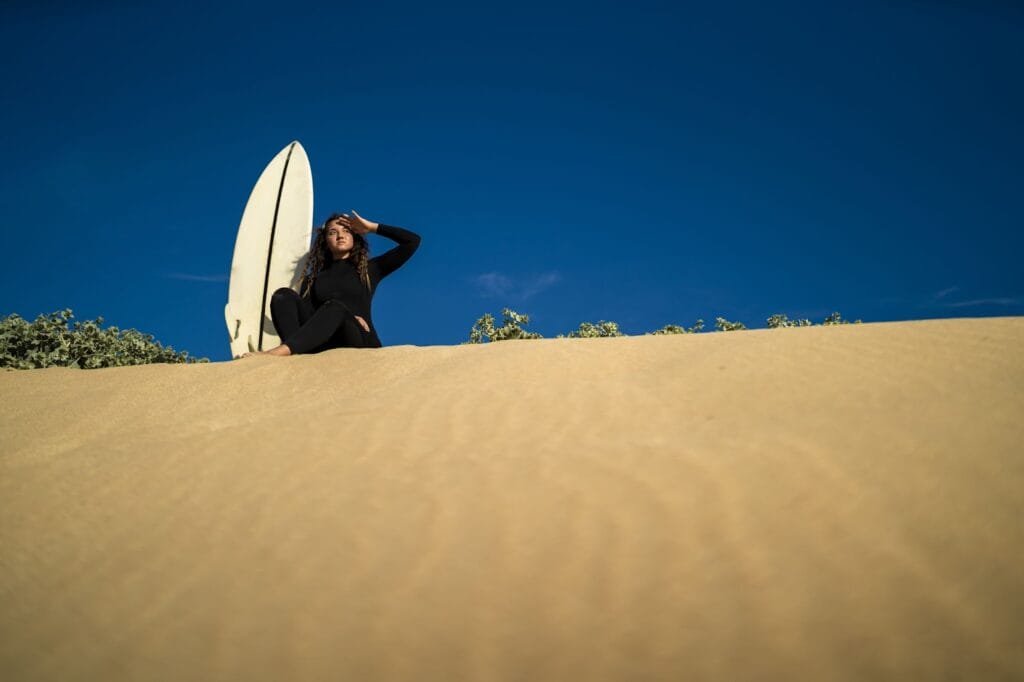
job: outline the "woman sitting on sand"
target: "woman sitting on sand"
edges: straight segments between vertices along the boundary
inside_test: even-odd
[[[368,221],[353,211],[351,215],[336,213],[331,215],[319,229],[299,286],[301,295],[290,288],[279,288],[271,298],[271,313],[273,322],[282,344],[263,353],[248,353],[242,356],[259,355],[284,356],[317,352],[338,347],[365,348],[378,348],[382,346],[372,322],[371,301],[380,281],[403,265],[415,252],[420,242],[420,236],[406,229]],[[396,241],[398,245],[380,256],[369,258],[369,246],[365,235],[369,231]]]

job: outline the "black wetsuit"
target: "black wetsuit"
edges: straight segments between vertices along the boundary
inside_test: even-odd
[[[400,267],[413,255],[420,243],[420,235],[402,228],[380,224],[375,233],[397,242],[398,246],[368,260],[369,290],[360,279],[355,265],[347,259],[335,260],[319,273],[307,297],[301,297],[291,289],[283,288],[276,291],[271,300],[271,312],[274,325],[282,342],[295,354],[312,353],[338,347],[377,348],[382,346],[372,321],[371,301],[380,281]],[[354,316],[362,317],[370,328],[369,332],[364,330]]]

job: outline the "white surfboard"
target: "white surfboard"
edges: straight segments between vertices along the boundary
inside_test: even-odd
[[[281,343],[270,317],[270,300],[274,291],[283,287],[297,289],[311,242],[313,211],[313,192],[311,171],[307,155],[299,142],[295,141],[280,151],[265,168],[252,190],[242,216],[235,244],[225,316],[229,333],[232,356],[236,357],[250,350],[267,350]]]

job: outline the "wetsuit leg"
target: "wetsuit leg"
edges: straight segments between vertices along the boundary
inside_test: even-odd
[[[298,293],[289,288],[280,288],[273,293],[270,304],[272,321],[279,337],[283,343],[292,337],[298,329],[312,317],[314,312],[313,307],[309,300],[300,297]]]
[[[286,342],[292,352],[298,354],[316,352],[329,348],[344,347],[366,347],[367,343],[361,327],[347,307],[339,301],[329,300],[319,307],[313,314],[295,333],[288,337]]]
[[[369,338],[369,334],[363,330],[361,326],[352,314],[348,314],[342,322],[341,326],[332,337],[327,345],[328,348],[337,348],[341,347],[354,348],[364,348],[372,346]]]

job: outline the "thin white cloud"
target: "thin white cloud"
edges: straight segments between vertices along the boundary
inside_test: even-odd
[[[528,299],[548,289],[562,279],[558,272],[550,272],[533,275],[514,277],[498,272],[488,272],[476,276],[471,279],[478,288],[480,295],[490,298],[501,298],[510,300],[521,301]]]
[[[958,301],[950,300],[951,295],[961,291],[961,286],[950,286],[934,293],[925,301],[921,303],[919,307],[930,308],[962,308],[989,305],[997,305],[1014,306],[1024,304],[1024,298],[1006,296],[974,299]]]
[[[560,274],[552,272],[538,275],[524,282],[522,294],[522,298],[528,298],[543,291],[556,283],[560,280]]]
[[[507,296],[513,288],[513,284],[512,279],[498,272],[490,272],[475,276],[474,281],[480,289],[481,294],[488,297],[498,297]]]
[[[175,272],[165,274],[166,278],[185,281],[204,282],[224,282],[228,281],[228,277],[226,274],[216,275],[199,275]]]
[[[966,301],[942,304],[947,307],[965,307],[985,305],[1019,305],[1024,302],[1021,298],[1003,297],[995,297],[997,298],[978,299]]]

